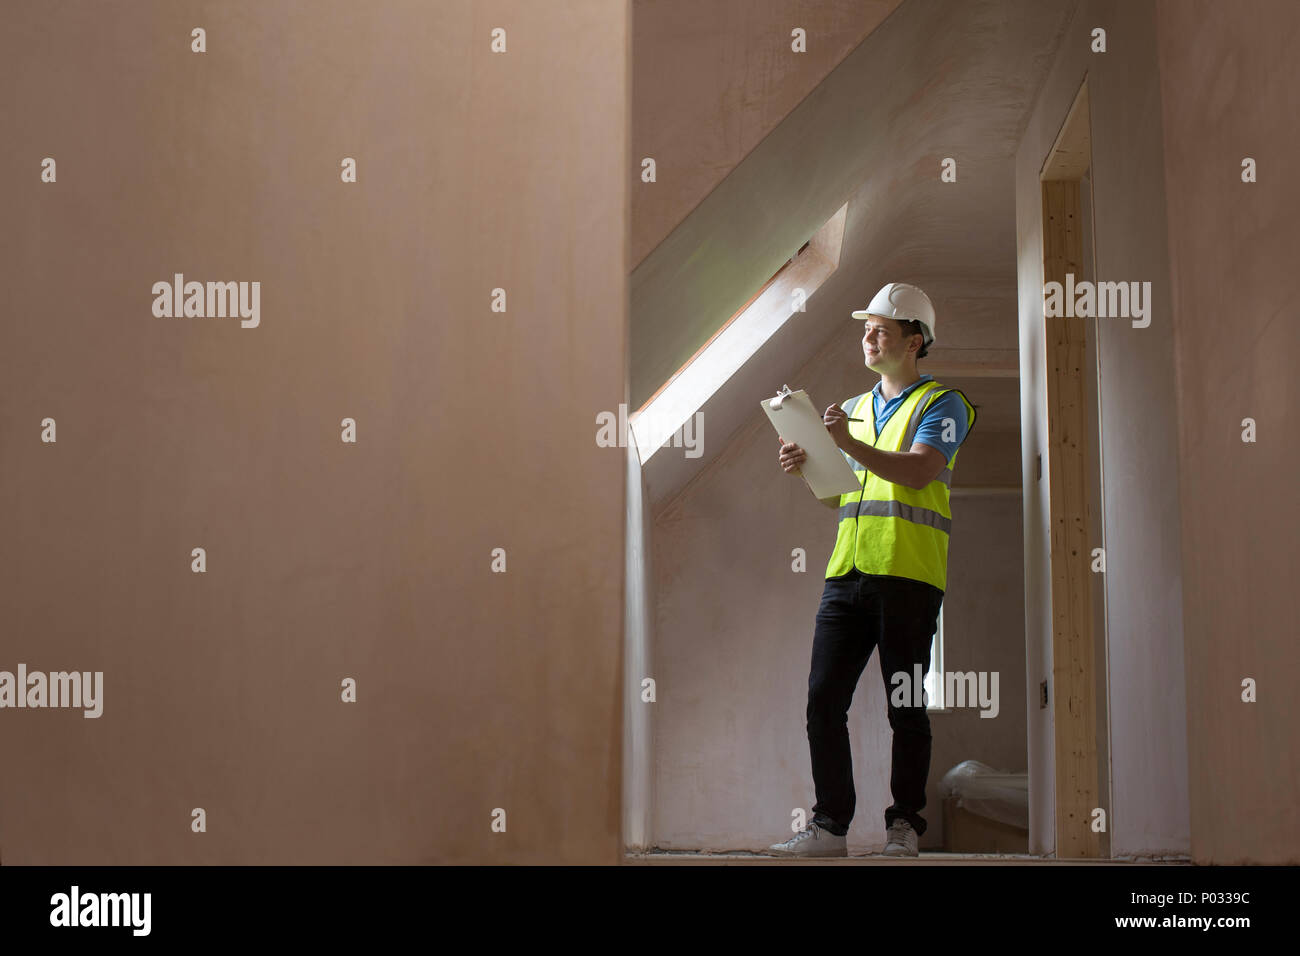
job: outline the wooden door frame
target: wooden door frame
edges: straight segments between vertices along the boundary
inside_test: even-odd
[[[1091,579],[1092,547],[1089,516],[1096,504],[1090,500],[1088,444],[1089,426],[1084,378],[1088,323],[1080,318],[1046,317],[1044,308],[1050,539],[1050,595],[1052,611],[1052,673],[1048,701],[1052,708],[1055,797],[1055,853],[1058,858],[1099,858],[1102,854],[1100,834],[1093,830],[1093,809],[1109,810],[1099,793],[1098,754],[1096,743],[1097,676],[1095,670]],[[1067,272],[1078,280],[1084,272],[1080,181],[1091,166],[1090,110],[1086,74],[1040,171],[1042,230],[1043,281],[1065,284]]]

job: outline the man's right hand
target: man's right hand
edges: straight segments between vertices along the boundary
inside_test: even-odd
[[[806,453],[799,445],[792,443],[785,443],[783,438],[779,436],[780,447],[779,454],[779,462],[783,470],[789,474],[801,474],[800,466],[806,459]]]

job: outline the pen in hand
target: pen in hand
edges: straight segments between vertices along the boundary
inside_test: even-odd
[[[866,419],[855,418],[846,416],[845,420],[849,422],[864,422]],[[843,409],[841,408],[838,410],[843,411]]]

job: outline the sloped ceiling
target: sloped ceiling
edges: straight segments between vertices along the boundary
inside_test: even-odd
[[[633,112],[632,143],[636,180],[632,192],[632,264],[637,266],[824,77],[899,5],[900,0],[636,0],[633,6]],[[640,160],[652,156],[659,167],[659,181],[650,189],[640,189]],[[806,32],[806,53],[791,53],[792,31],[798,27]]]
[[[657,507],[711,462],[758,411],[758,401],[790,379],[814,357],[852,335],[850,314],[887,281],[910,281],[925,289],[936,305],[939,339],[921,369],[960,387],[961,376],[1015,377],[1017,366],[1014,154],[1037,92],[1077,0],[904,0],[754,147],[638,265],[631,281],[630,403],[635,410],[847,199],[849,206],[840,266],[806,304],[704,407],[707,431],[702,458],[657,453],[645,471],[652,503]],[[673,88],[683,104],[699,96],[674,49],[641,44],[666,33],[646,24],[664,5],[650,1],[634,5],[634,76],[660,90]],[[723,19],[701,14],[713,5],[703,2],[680,14],[679,32],[717,29],[712,41],[719,50],[735,44]],[[990,393],[1009,407],[987,409],[992,420],[1018,422],[1017,392],[1005,387]],[[661,164],[660,182],[636,185],[633,211],[653,203],[664,178]],[[949,156],[957,163],[957,182],[940,181],[941,162]],[[808,4],[822,8],[861,9],[861,3]],[[692,49],[709,48],[710,35],[693,36]],[[642,116],[633,112],[633,143]],[[846,359],[861,368],[861,353]]]

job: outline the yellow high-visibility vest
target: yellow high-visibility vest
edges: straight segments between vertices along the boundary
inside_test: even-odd
[[[951,523],[950,486],[958,448],[938,477],[919,490],[883,479],[844,453],[862,483],[862,488],[840,496],[837,540],[826,570],[826,578],[842,576],[855,567],[864,574],[893,576],[921,581],[945,591],[948,546]],[[968,409],[968,430],[974,424],[975,410],[964,394],[931,380],[918,385],[892,413],[880,435],[876,435],[874,410],[870,391],[851,400],[843,406],[851,418],[858,409],[862,421],[848,423],[851,437],[888,452],[905,452],[911,449],[925,409],[945,392],[956,391]]]

